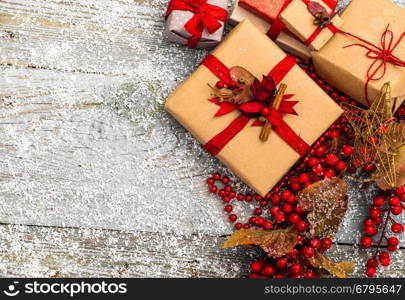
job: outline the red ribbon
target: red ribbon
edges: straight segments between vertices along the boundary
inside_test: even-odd
[[[171,0],[170,2],[165,16],[168,17],[172,11],[177,10],[182,10],[189,11],[194,13],[193,17],[183,26],[191,35],[188,41],[188,46],[192,47],[196,47],[201,39],[204,27],[211,34],[215,32],[220,29],[222,25],[219,21],[225,22],[227,18],[227,12],[224,8],[214,5],[208,4],[207,1],[209,0]]]
[[[281,14],[284,10],[292,1],[293,0],[286,0],[282,8],[278,14],[277,17],[272,24],[267,34],[271,39],[275,40],[281,32],[285,30],[286,28],[283,22],[281,21],[280,16]]]
[[[317,28],[308,39],[304,42],[307,46],[311,44],[318,36],[322,31],[324,29],[320,26],[317,27]],[[337,5],[337,1],[333,0],[322,0],[323,4],[324,3],[334,12]],[[332,23],[327,26],[327,28],[334,34],[338,33],[337,32],[337,29]],[[302,2],[308,6],[311,0],[302,0]]]
[[[385,76],[387,68],[387,62],[396,66],[405,67],[405,61],[402,60],[394,55],[393,53],[400,43],[405,36],[405,30],[396,42],[394,42],[394,33],[390,30],[388,25],[385,30],[382,34],[380,40],[381,46],[375,45],[368,41],[362,38],[348,32],[343,31],[338,28],[338,32],[347,35],[356,39],[363,43],[356,43],[348,45],[343,48],[358,46],[364,48],[367,50],[366,56],[371,59],[373,59],[373,61],[369,67],[367,73],[367,80],[364,87],[365,99],[369,107],[370,103],[368,95],[368,86],[371,81],[377,81],[381,79]]]
[[[270,113],[267,117],[267,119],[272,125],[275,132],[289,145],[299,154],[302,156],[308,151],[309,145],[299,136],[295,133],[287,123],[283,120],[282,113],[295,113],[292,107],[298,102],[283,105],[283,101],[278,111],[276,108],[270,108]],[[204,145],[205,150],[212,155],[217,155],[248,123],[250,118],[242,114],[234,120],[222,131]],[[226,83],[228,82],[232,82],[228,68],[217,58],[214,55],[210,54],[202,61],[202,65],[206,66],[211,72]],[[278,63],[269,73],[268,76],[272,77],[276,85],[278,85],[284,77],[285,77],[295,64],[295,59],[287,55],[283,60]],[[216,116],[224,115],[238,108],[236,104],[226,104],[220,109],[221,113],[217,113]],[[217,98],[210,101],[218,104]],[[256,121],[253,125],[258,125]]]

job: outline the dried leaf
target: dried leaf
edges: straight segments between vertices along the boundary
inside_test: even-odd
[[[324,14],[326,17],[328,14],[328,13],[325,7],[319,3],[314,1],[310,1],[308,5],[308,9],[311,14],[311,15],[315,16],[320,13]]]
[[[339,226],[343,219],[347,209],[348,201],[347,191],[348,189],[346,182],[338,178],[326,178],[323,180],[315,183],[302,190],[297,196],[297,200],[301,208],[305,211],[311,211],[307,216],[307,219],[310,225],[310,234],[313,236],[326,237],[333,238],[338,230]]]
[[[222,247],[225,248],[233,247],[243,245],[255,245],[259,246],[266,252],[269,257],[273,257],[275,258],[283,256],[288,253],[294,249],[298,242],[298,235],[296,231],[290,227],[289,228],[269,231],[253,229],[241,229],[233,233],[230,238],[226,241]]]
[[[253,83],[255,79],[255,77],[248,71],[245,68],[237,66],[235,66],[230,69],[230,75],[232,79],[233,80],[238,83],[242,90],[236,94],[232,97],[234,102],[237,104],[241,104],[253,100],[253,96],[251,91],[250,88]]]
[[[348,274],[353,272],[354,270],[354,262],[346,261],[345,261],[338,263],[333,262],[327,258],[327,257],[322,254],[318,252],[316,252],[314,256],[311,258],[309,260],[313,267],[323,269],[330,273],[332,275],[341,278],[346,278]]]

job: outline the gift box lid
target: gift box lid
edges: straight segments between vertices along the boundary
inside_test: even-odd
[[[259,137],[262,127],[251,126],[254,120],[250,120],[249,124],[232,139],[216,156],[247,184],[259,194],[264,195],[282,178],[300,157],[292,148],[273,131],[267,142],[260,141]],[[199,66],[194,73],[179,86],[169,97],[165,105],[166,110],[170,113],[204,145],[225,128],[241,114],[237,110],[219,117],[214,117],[219,107],[208,100],[213,97],[207,83],[214,85],[219,79],[204,66]],[[282,81],[287,84],[287,93],[294,93],[292,100],[300,101],[295,108],[299,115],[285,115],[283,119],[308,144],[314,143],[319,137],[342,113],[341,108],[299,67],[295,64]],[[273,67],[286,57],[286,54],[263,33],[248,21],[244,20],[227,37],[212,53],[229,68],[233,66],[240,66],[251,72],[257,78],[262,79],[262,74],[268,74]]]

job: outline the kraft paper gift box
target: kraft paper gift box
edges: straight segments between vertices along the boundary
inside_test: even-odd
[[[166,23],[164,32],[164,36],[166,40],[177,43],[190,46],[189,41],[192,35],[185,29],[185,24],[196,14],[192,12],[187,10],[178,10],[174,9],[169,13],[170,6],[174,1],[169,1],[168,10],[166,14]],[[210,33],[205,27],[203,28],[202,35],[198,43],[191,47],[203,48],[203,49],[215,47],[222,39],[224,28],[224,21],[219,21],[221,27],[214,32]],[[226,10],[228,5],[228,0],[208,0],[207,3],[221,8]],[[226,17],[223,19],[226,20]]]
[[[322,6],[326,10],[328,14],[332,13],[333,9],[327,5],[321,0],[312,0],[308,1],[298,0],[294,0],[280,13],[280,18],[287,28],[299,38],[304,44],[309,46],[311,50],[320,50],[334,35],[333,28],[331,31],[328,27],[322,28],[314,24],[315,18],[310,12],[306,2],[315,2]],[[336,14],[331,21],[334,27],[339,28],[343,25],[343,20]],[[331,0],[331,7],[335,6],[335,2]]]
[[[354,44],[366,45],[355,38],[339,33],[338,33],[319,51],[313,53],[313,59],[316,70],[319,75],[335,87],[364,105],[369,105],[378,94],[381,88],[385,82],[391,82],[392,96],[402,102],[405,95],[405,68],[397,66],[387,62],[385,75],[379,80],[373,80],[368,83],[368,102],[365,96],[365,86],[367,82],[367,74],[371,65],[375,60],[366,56],[368,50],[359,46],[343,47]],[[344,23],[341,29],[362,38],[375,45],[381,47],[381,38],[388,24],[393,34],[393,42],[396,43],[405,29],[405,9],[398,6],[388,0],[373,0],[372,3],[368,0],[353,0],[341,15]],[[405,37],[392,53],[401,60],[405,60]],[[383,61],[378,59],[376,65]],[[397,103],[397,108],[400,104],[401,103]],[[387,47],[389,42],[387,38]]]
[[[231,14],[229,18],[229,24],[236,25],[246,19],[250,21],[262,32],[267,33],[271,27],[271,23],[253,13],[246,9],[238,5],[239,1],[240,0],[236,0]],[[305,59],[309,59],[311,56],[310,49],[295,37],[287,32],[283,32],[278,35],[275,41],[281,48],[290,53],[298,57]]]
[[[216,156],[249,186],[259,194],[264,196],[288,171],[301,156],[272,130],[267,142],[263,142],[258,138],[263,127],[257,126],[251,126],[256,119],[250,119],[248,124],[219,151]],[[218,106],[208,100],[212,98],[212,90],[207,84],[214,86],[219,79],[204,65],[202,65],[168,97],[164,108],[171,114],[204,145],[230,125],[236,119],[241,116],[240,111],[234,111],[218,117],[214,116],[218,110]],[[292,129],[299,136],[309,145],[314,143],[342,113],[341,108],[311,79],[294,62],[292,68],[281,81],[287,85],[286,94],[294,94],[291,100],[299,101],[295,108],[298,115],[283,115],[283,119]],[[287,58],[286,54],[272,41],[249,21],[245,20],[236,27],[227,37],[211,54],[217,58],[228,68],[239,66],[244,68],[261,80],[263,74],[268,74],[274,67]]]

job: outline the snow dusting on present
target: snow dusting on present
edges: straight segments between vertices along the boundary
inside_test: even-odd
[[[160,252],[163,246],[173,250],[173,257],[199,257],[199,246],[205,249],[216,248],[211,253],[223,253],[217,241],[202,242],[195,234],[222,235],[234,231],[222,211],[223,206],[218,199],[208,193],[205,180],[213,171],[229,175],[242,192],[248,188],[215,159],[205,153],[197,141],[175,120],[162,109],[167,95],[193,71],[207,52],[169,43],[163,40],[163,16],[168,0],[41,0],[6,0],[0,2],[0,57],[1,65],[0,96],[2,103],[0,114],[1,159],[0,164],[0,223],[70,227],[81,227],[61,232],[41,227],[36,235],[24,226],[7,226],[0,229],[1,262],[16,258],[13,271],[6,269],[4,273],[32,276],[48,276],[53,264],[63,268],[65,275],[95,275],[105,262],[95,254],[90,259],[97,261],[81,270],[80,259],[86,260],[83,240],[96,245],[102,239],[103,253],[113,262],[132,261],[135,265],[142,255],[142,248],[148,247],[147,236],[136,232],[163,232],[163,240],[152,241]],[[370,199],[372,192],[359,192],[355,183],[350,185],[350,200],[348,212],[337,238],[341,243],[352,243],[359,239],[361,222],[365,213],[361,208]],[[243,267],[238,260],[226,267],[213,267],[212,276],[239,276]],[[49,250],[50,244],[65,251],[73,260],[60,257],[61,263],[52,263],[39,249]],[[247,217],[251,214],[253,204],[237,204],[237,214]],[[147,275],[164,276],[172,273],[158,269]],[[192,236],[186,241],[172,234]],[[146,276],[146,266],[137,274]],[[110,231],[94,230],[100,228],[126,231]],[[179,262],[171,261],[167,265],[174,267]],[[405,7],[404,0],[393,1]],[[0,271],[7,266],[0,263]],[[104,276],[121,276],[113,273]],[[138,236],[140,247],[135,243]]]

